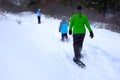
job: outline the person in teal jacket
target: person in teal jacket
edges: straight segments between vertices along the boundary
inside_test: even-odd
[[[41,13],[40,9],[37,10],[37,14],[38,24],[42,23],[41,22]]]
[[[81,53],[82,48],[84,39],[85,38],[86,28],[87,28],[90,33],[90,37],[93,38],[94,36],[93,32],[90,26],[87,16],[84,14],[83,14],[81,10],[82,10],[82,7],[79,5],[78,4],[76,11],[77,12],[73,14],[70,20],[69,33],[71,36],[73,33],[73,42],[74,54],[75,56],[73,58],[74,61],[80,60],[81,56],[82,56]]]
[[[68,34],[68,26],[69,24],[66,16],[63,16],[62,19],[61,23],[60,21],[59,32],[61,32],[61,41],[65,41],[65,38],[68,42],[68,37],[67,32]]]

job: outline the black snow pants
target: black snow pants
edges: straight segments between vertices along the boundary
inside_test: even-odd
[[[67,41],[68,39],[67,33],[62,33],[61,35],[61,39],[63,42],[66,38]]]
[[[42,23],[41,22],[41,17],[40,16],[36,17],[38,18],[38,24]]]
[[[73,42],[74,54],[76,59],[80,59],[81,57],[81,53],[84,39],[85,35],[85,33],[81,34],[73,34]]]

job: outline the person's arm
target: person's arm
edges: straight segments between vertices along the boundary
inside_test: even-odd
[[[89,32],[93,31],[92,30],[90,26],[90,24],[87,17],[85,15],[85,24]]]
[[[90,37],[93,38],[94,36],[93,32],[90,26],[90,24],[87,17],[86,16],[86,20],[85,24],[87,28],[90,33]]]
[[[73,17],[71,17],[70,21],[69,30],[72,30],[74,22],[73,19]]]
[[[74,22],[73,18],[72,16],[70,20],[69,31],[70,36],[72,34],[72,30]]]
[[[59,29],[59,33],[61,31],[61,27],[62,23],[60,21]]]

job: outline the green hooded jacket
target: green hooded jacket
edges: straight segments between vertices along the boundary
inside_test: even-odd
[[[75,34],[81,34],[86,33],[86,26],[89,31],[90,33],[92,30],[90,26],[89,22],[86,16],[87,15],[85,15],[81,13],[76,13],[71,17],[70,22],[69,30],[72,30],[72,33]]]

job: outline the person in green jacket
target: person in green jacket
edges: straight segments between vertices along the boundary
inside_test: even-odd
[[[81,10],[82,10],[82,7],[79,5],[78,4],[76,11],[77,12],[73,14],[70,20],[69,33],[71,36],[73,33],[73,42],[74,54],[75,56],[73,58],[74,61],[76,61],[80,60],[81,56],[81,52],[83,44],[84,38],[85,38],[86,28],[87,28],[90,33],[90,37],[93,38],[94,36],[93,32],[90,26],[87,16],[84,14],[83,14]]]

